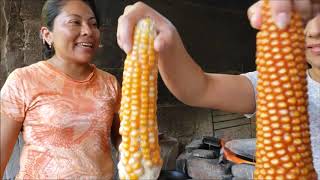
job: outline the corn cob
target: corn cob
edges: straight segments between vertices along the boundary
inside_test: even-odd
[[[160,149],[158,141],[157,122],[156,114],[157,108],[157,80],[158,74],[156,54],[153,48],[154,40],[156,33],[152,22],[149,17],[139,21],[135,29],[133,40],[133,49],[127,56],[124,67],[122,89],[122,97],[120,109],[120,118],[121,122],[120,127],[120,133],[122,136],[122,141],[119,148],[120,154],[120,160],[118,164],[119,174],[120,179],[157,179],[161,170],[162,162],[160,155]]]
[[[258,74],[257,97],[257,131],[256,168],[254,175],[254,179],[304,179],[308,180],[317,179],[316,173],[313,167],[307,108],[307,92],[306,71],[307,65],[305,59],[305,54],[304,49],[305,43],[303,31],[303,24],[300,16],[295,12],[293,12],[289,26],[285,30],[278,29],[272,20],[270,11],[269,2],[265,0],[262,6],[262,15],[263,21],[261,30],[257,35],[257,48],[256,61]]]

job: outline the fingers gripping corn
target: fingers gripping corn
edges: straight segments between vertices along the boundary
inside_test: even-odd
[[[122,136],[122,141],[119,148],[120,154],[120,160],[118,166],[120,179],[157,179],[162,165],[162,161],[160,155],[160,148],[158,142],[157,121],[156,117],[157,103],[157,79],[158,73],[156,55],[153,48],[154,38],[156,33],[151,20],[148,18],[139,21],[135,29],[132,52],[126,58],[124,67],[122,89],[122,97],[120,111],[120,118],[121,122],[120,129],[120,133]]]
[[[303,25],[301,19],[297,13],[293,13],[289,27],[283,30],[278,29],[272,21],[268,1],[265,0],[262,9],[262,15],[263,21],[261,30],[257,35],[257,59],[256,59],[258,75],[257,96],[257,138],[256,161],[256,168],[254,175],[254,179],[304,179],[309,180],[318,178],[313,167],[307,107],[307,92],[306,71],[307,65],[305,59]]]

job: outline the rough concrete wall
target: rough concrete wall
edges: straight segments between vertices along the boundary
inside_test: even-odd
[[[177,27],[188,50],[205,71],[212,72],[219,72],[238,73],[248,71],[254,69],[255,32],[250,27],[246,15],[246,8],[252,3],[251,0],[206,0],[202,1],[192,0],[149,0],[145,2],[169,18]],[[1,6],[0,8],[1,30],[0,36],[1,40],[1,55],[0,86],[1,88],[8,74],[16,68],[25,66],[41,60],[41,42],[39,38],[40,18],[41,10],[44,0],[0,0]],[[185,144],[194,138],[204,135],[213,135],[215,131],[214,124],[219,118],[214,115],[216,111],[197,108],[192,108],[184,105],[172,96],[159,78],[159,86],[158,115],[160,131],[172,136],[177,137],[182,144]],[[117,19],[122,13],[125,5],[135,2],[130,0],[121,1],[115,0],[96,0],[102,25],[101,28],[101,44],[104,46],[100,48],[94,63],[99,67],[114,74],[121,81],[123,62],[125,55],[119,48],[116,42],[116,35]],[[247,121],[244,123],[240,120],[233,124],[232,119],[226,120],[218,123],[222,128],[216,130],[222,137],[231,137],[223,132],[241,132],[232,138],[241,137],[251,137],[252,133]]]
[[[33,1],[27,0],[1,0],[1,75],[0,73],[1,78],[0,85],[2,86],[8,74],[16,68],[31,64],[40,60],[41,56],[41,42],[39,38],[39,31],[40,23],[39,19],[43,2],[42,0]]]

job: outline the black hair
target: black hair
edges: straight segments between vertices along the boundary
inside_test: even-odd
[[[51,32],[53,29],[54,21],[57,16],[61,13],[61,10],[68,0],[47,0],[44,5],[42,9],[41,18],[41,25],[47,27]],[[44,59],[48,59],[52,57],[55,53],[53,45],[51,48],[44,40],[44,42],[42,50],[42,55]],[[97,26],[99,29],[100,24],[99,19],[99,17],[96,10],[95,1],[93,0],[83,0],[81,1],[85,3],[90,7],[94,14],[97,22]]]

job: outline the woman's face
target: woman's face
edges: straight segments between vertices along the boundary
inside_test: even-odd
[[[316,17],[309,21],[307,25],[305,30],[306,38],[306,54],[307,60],[311,65],[314,68],[319,68],[320,70],[320,14],[316,16]]]
[[[87,63],[92,60],[99,45],[100,32],[97,27],[97,22],[94,14],[88,5],[81,1],[67,1],[67,3],[62,7],[61,12],[55,19],[54,22],[52,33],[51,33],[56,56],[60,58],[78,63]]]

